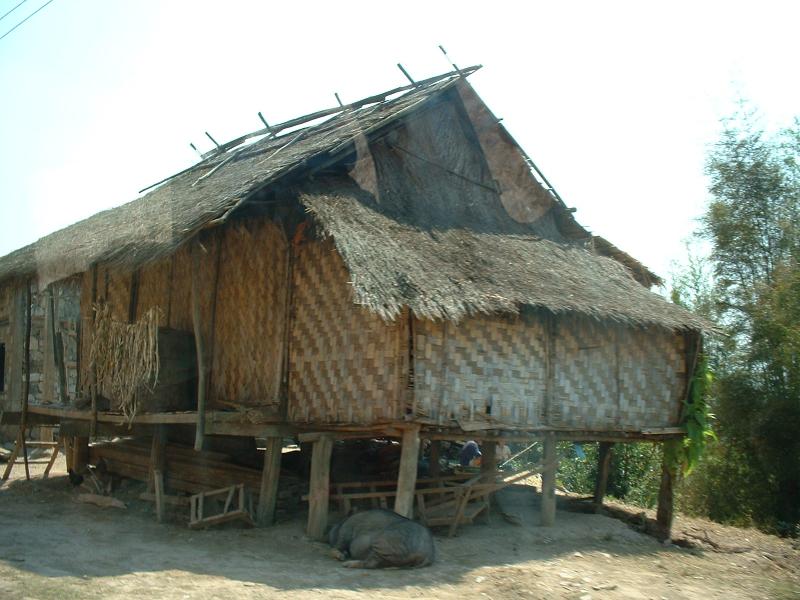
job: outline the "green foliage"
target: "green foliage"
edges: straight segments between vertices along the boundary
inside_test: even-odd
[[[656,505],[661,474],[662,452],[660,445],[649,443],[614,444],[611,460],[607,490],[608,495],[638,506],[651,508]],[[567,489],[578,494],[593,494],[597,473],[599,446],[596,442],[581,444],[586,458],[578,458],[572,442],[559,443],[560,462],[557,480]]]
[[[686,436],[677,456],[670,457],[671,463],[681,466],[685,474],[689,474],[695,468],[701,457],[708,441],[718,439],[712,427],[712,423],[715,417],[710,411],[707,395],[713,382],[713,376],[709,370],[705,355],[701,354],[698,358],[696,369],[691,384],[691,391],[688,399],[684,402],[682,414],[682,425],[686,431]]]
[[[712,197],[703,219],[701,235],[711,244],[711,276],[698,282],[698,268],[690,269],[676,280],[674,298],[716,321],[725,333],[705,347],[716,379],[705,379],[707,406],[694,405],[685,414],[688,437],[689,462],[695,466],[681,486],[681,508],[725,522],[755,524],[770,531],[793,530],[800,518],[800,122],[772,137],[757,127],[750,115],[732,121],[709,156],[707,167]],[[711,425],[705,417],[712,407],[717,416],[714,428],[719,440],[715,442],[702,433]],[[694,449],[710,441],[707,453],[699,458]]]

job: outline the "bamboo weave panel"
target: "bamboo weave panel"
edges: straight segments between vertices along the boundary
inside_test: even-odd
[[[472,421],[488,418],[507,424],[527,425],[539,425],[545,392],[546,362],[545,329],[539,321],[527,323],[521,319],[510,320],[498,318],[474,317],[457,324],[415,320],[415,382],[416,414],[443,422],[452,419]]]
[[[137,318],[153,307],[158,307],[160,311],[159,326],[166,326],[168,322],[170,287],[170,278],[172,262],[171,257],[143,267],[140,271],[139,280],[138,297],[136,311]]]
[[[617,422],[618,414],[616,363],[616,329],[585,318],[566,316],[556,319],[554,374],[554,398],[549,413],[549,425],[568,426],[580,429],[613,429]]]
[[[284,335],[286,322],[287,242],[280,229],[273,223],[261,221],[251,221],[226,228],[223,240],[217,294],[211,386],[211,402],[228,400],[247,406],[275,404],[279,402],[283,362]]]
[[[684,344],[683,337],[667,331],[652,328],[647,330],[637,329],[627,329],[622,332],[620,347],[620,424],[627,429],[639,429],[645,427],[667,427],[677,425],[686,378]]]
[[[404,330],[399,321],[388,324],[366,309],[354,304],[347,269],[330,241],[308,243],[294,249],[293,304],[289,392],[289,419],[294,422],[312,422],[371,423],[401,418],[400,390],[401,334]]]

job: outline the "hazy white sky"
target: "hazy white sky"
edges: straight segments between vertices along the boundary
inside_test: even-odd
[[[717,138],[719,119],[731,113],[739,96],[747,98],[762,111],[768,125],[783,125],[800,112],[800,80],[797,76],[797,28],[800,4],[789,2],[449,2],[274,2],[115,0],[56,0],[0,43],[0,255],[96,212],[134,199],[140,189],[197,161],[189,142],[208,150],[207,129],[220,142],[260,127],[257,110],[273,123],[335,104],[334,91],[346,102],[405,83],[395,63],[402,62],[413,76],[420,79],[450,69],[436,46],[442,43],[459,66],[481,63],[485,68],[470,79],[474,87],[548,177],[583,225],[629,252],[660,274],[668,274],[670,262],[683,256],[683,242],[707,199],[703,169],[706,147]],[[29,0],[0,23],[1,35],[47,0]],[[0,16],[20,1],[0,0]]]

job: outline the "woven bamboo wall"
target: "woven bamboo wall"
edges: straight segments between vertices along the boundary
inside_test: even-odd
[[[660,427],[677,425],[686,381],[685,344],[683,336],[658,329],[624,329],[620,338],[620,410],[620,424],[623,428]]]
[[[12,284],[8,283],[0,286],[0,343],[4,345],[4,364],[2,365],[3,371],[4,386],[0,393],[0,410],[11,410],[13,400],[10,393],[11,389],[11,365],[15,349],[15,341],[13,335],[14,290]]]
[[[549,410],[549,420],[552,425],[601,430],[614,428],[618,420],[618,385],[616,372],[617,329],[588,319],[566,316],[555,320],[554,398]]]
[[[173,266],[173,260],[171,257],[146,266],[139,271],[138,298],[136,304],[136,319],[156,306],[160,312],[159,326],[165,326],[169,323],[170,313],[171,270]]]
[[[223,405],[226,401],[249,406],[278,405],[283,370],[286,318],[287,264],[287,242],[280,228],[273,223],[260,220],[250,220],[226,228],[223,241],[217,292],[216,316],[213,349],[210,402]]]
[[[420,320],[414,321],[415,415],[444,423],[451,419],[466,422],[487,420],[510,425],[539,425],[545,392],[546,365],[545,360],[546,344],[544,327],[541,321],[480,317],[468,319],[457,325],[451,323]]]
[[[402,319],[388,324],[365,309],[354,305],[347,270],[330,241],[308,243],[295,248],[293,276],[293,311],[290,347],[289,420],[295,422],[315,422],[370,423],[400,418],[403,411],[402,392],[404,388],[404,335],[407,340],[407,330]]]
[[[586,318],[567,316],[552,318],[552,330],[548,325],[548,317],[502,318],[474,317],[457,324],[414,320],[414,414],[445,424],[490,421],[499,425],[528,426],[550,425],[581,430],[604,431],[635,430],[676,425],[686,379],[683,337],[661,329],[645,329],[603,324]],[[552,380],[548,383],[548,360],[552,360]]]

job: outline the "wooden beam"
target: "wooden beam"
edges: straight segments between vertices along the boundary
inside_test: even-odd
[[[605,442],[599,443],[598,466],[598,470],[595,487],[594,496],[594,502],[598,507],[602,505],[604,496],[606,495],[607,484],[613,448],[613,443]]]
[[[268,437],[264,456],[264,460],[257,512],[257,522],[262,525],[273,525],[275,518],[275,511],[277,503],[279,484],[281,457],[283,437]]]
[[[416,483],[420,444],[420,426],[406,428],[403,432],[400,463],[394,509],[396,513],[409,518],[413,517],[413,506]]]
[[[677,479],[677,469],[671,460],[678,450],[677,446],[679,442],[675,441],[665,442],[663,450],[662,473],[659,491],[656,520],[657,529],[656,534],[661,540],[669,540],[671,537],[671,530],[674,513],[674,485]]]
[[[329,505],[330,464],[333,446],[333,437],[329,435],[322,435],[314,443],[312,453],[312,459],[309,490],[309,511],[307,529],[307,534],[311,539],[323,540],[327,526]]]
[[[544,450],[542,478],[541,511],[541,526],[553,526],[555,522],[556,502],[555,490],[557,466],[556,441],[553,434],[548,434],[544,440]]]

